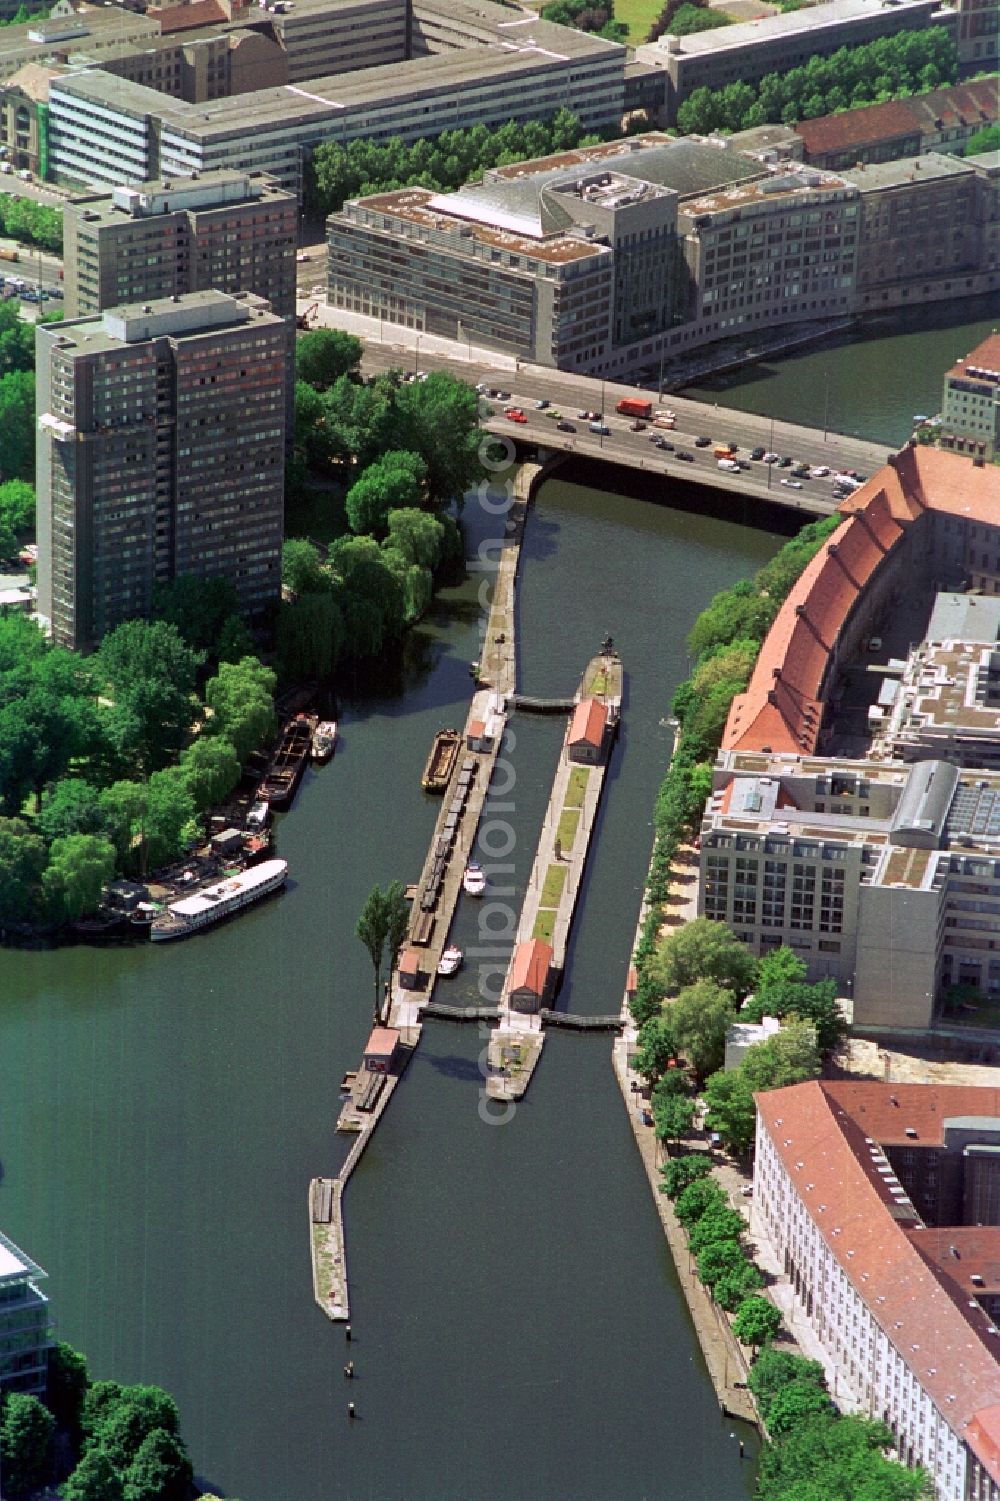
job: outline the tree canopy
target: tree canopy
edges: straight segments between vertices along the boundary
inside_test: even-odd
[[[342,145],[328,142],[317,147],[307,163],[305,191],[307,207],[323,216],[340,209],[348,198],[411,185],[438,190],[456,189],[491,168],[588,144],[596,138],[585,135],[578,119],[564,108],[547,121],[532,121],[522,124],[512,121],[498,127],[479,125],[463,130],[445,131],[436,137],[405,144],[397,137],[381,143],[365,137]]]
[[[360,364],[363,352],[362,340],[340,330],[322,328],[303,333],[297,340],[295,359],[297,377],[319,391],[327,390],[341,377],[355,371]]]
[[[669,1007],[670,1025],[679,1047],[689,1062],[699,1081],[721,1066],[724,1056],[726,1031],[737,1015],[734,993],[710,979],[703,979],[683,988]]]
[[[674,994],[701,981],[712,981],[729,990],[733,997],[745,995],[753,983],[755,960],[747,948],[725,924],[705,918],[699,918],[684,925],[666,937],[659,946],[653,968],[667,994]]]
[[[697,88],[679,105],[676,122],[682,133],[709,133],[719,130],[736,131],[768,123],[790,123],[869,103],[909,97],[956,81],[958,64],[956,42],[944,27],[931,27],[918,32],[902,32],[853,47],[842,47],[828,57],[813,55],[803,65],[765,76],[755,87],[738,81],[719,89]]]

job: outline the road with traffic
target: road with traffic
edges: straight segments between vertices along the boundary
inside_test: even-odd
[[[648,395],[656,407],[656,393],[553,370],[521,366],[517,371],[490,369],[483,363],[367,342],[361,367],[368,374],[395,367],[415,375],[417,358],[423,374],[441,368],[503,396],[482,395],[484,427],[526,445],[674,477],[762,499],[811,514],[829,514],[835,507],[833,475],[850,471],[867,477],[886,462],[890,448],[856,438],[717,407],[669,393],[658,405],[676,413],[676,428],[670,432],[646,424],[641,431],[632,431],[629,418],[618,415],[614,407],[622,398]],[[714,448],[727,442],[735,445],[740,472],[720,470]],[[767,464],[749,457],[756,448],[794,461],[794,465]],[[591,432],[583,411],[601,413],[606,433]],[[792,478],[792,468],[829,469],[829,474]],[[516,423],[504,415],[507,405],[522,410],[525,421]],[[673,452],[655,445],[656,436],[673,445]],[[574,431],[559,431],[559,420],[571,425]]]

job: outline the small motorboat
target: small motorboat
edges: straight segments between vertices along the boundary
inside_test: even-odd
[[[456,946],[448,946],[443,952],[437,968],[437,975],[442,976],[449,976],[455,974],[461,966],[464,957],[461,949]]]
[[[463,888],[466,893],[473,896],[482,896],[485,890],[486,882],[485,873],[480,865],[470,861],[465,870],[463,878]]]
[[[311,756],[314,761],[327,762],[333,755],[336,745],[338,726],[336,721],[321,721],[317,725],[313,735],[311,749]]]

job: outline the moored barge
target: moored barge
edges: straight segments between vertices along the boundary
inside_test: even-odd
[[[462,737],[455,728],[439,731],[436,736],[420,783],[425,791],[437,793],[444,793],[455,766],[461,745]]]
[[[267,771],[259,786],[257,794],[259,800],[266,801],[271,809],[283,811],[291,806],[311,750],[312,739],[317,723],[317,717],[313,715],[299,714],[286,723]]]

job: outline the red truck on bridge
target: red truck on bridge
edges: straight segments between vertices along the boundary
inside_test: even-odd
[[[615,409],[618,414],[632,418],[648,420],[652,417],[653,408],[652,401],[627,397],[618,402]]]

